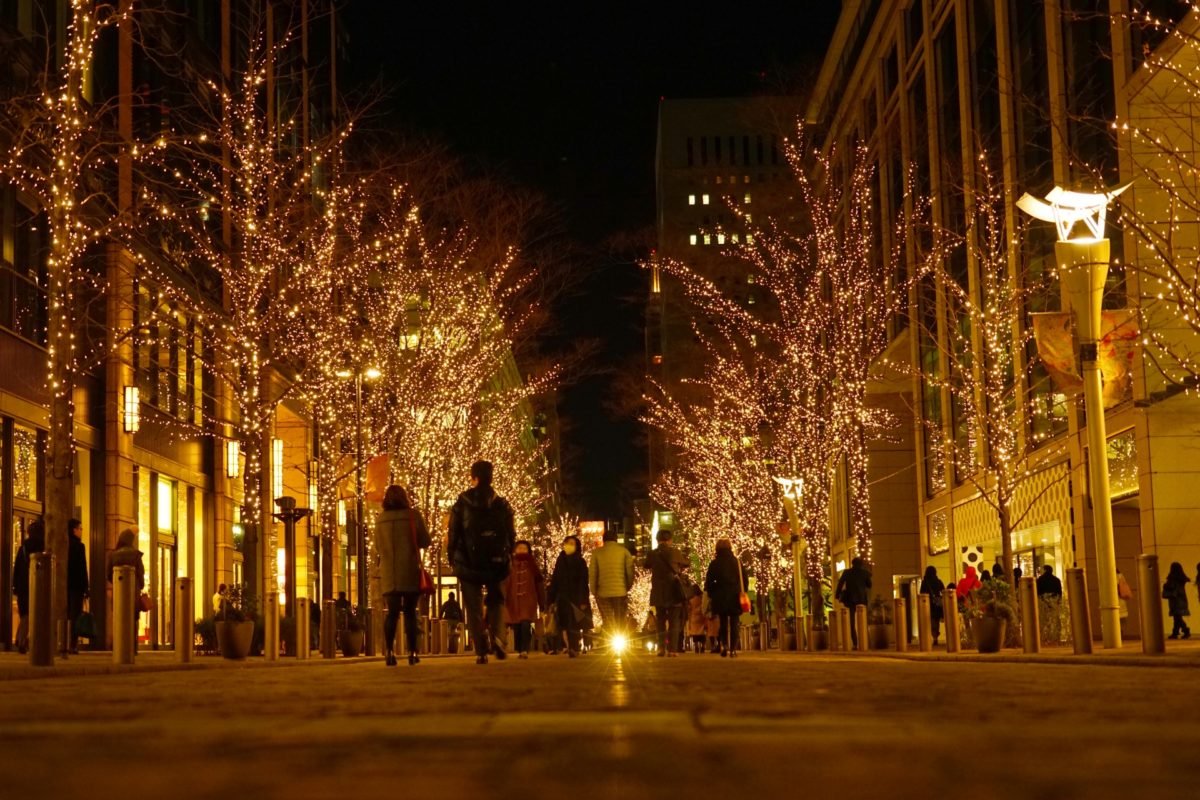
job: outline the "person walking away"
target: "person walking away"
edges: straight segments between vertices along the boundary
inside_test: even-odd
[[[78,636],[74,628],[83,612],[84,600],[88,597],[89,589],[86,549],[82,539],[82,521],[73,518],[68,521],[68,562],[67,585],[67,613],[71,629],[68,651],[73,654],[78,652]]]
[[[29,604],[30,578],[29,580],[30,558],[33,554],[44,552],[45,548],[44,523],[39,519],[29,524],[26,538],[19,548],[15,557],[12,576],[13,593],[17,601],[19,621],[16,633],[16,642],[19,653],[24,654],[28,649]]]
[[[555,618],[559,629],[566,637],[566,644],[569,657],[576,658],[580,651],[583,624],[586,618],[589,604],[588,566],[583,556],[578,536],[568,535],[563,541],[561,550],[556,560],[548,592],[548,601],[555,610]]]
[[[872,587],[872,577],[870,571],[866,569],[864,560],[860,557],[856,557],[852,560],[851,567],[843,572],[839,579],[836,596],[839,601],[851,611],[851,620],[850,629],[852,644],[857,649],[858,641],[858,633],[855,621],[856,607],[862,605],[866,606],[869,602],[869,591]]]
[[[944,609],[943,605],[945,585],[938,576],[936,567],[929,565],[926,569],[919,587],[919,594],[924,594],[929,596],[931,630],[932,634],[933,644],[938,644],[940,633],[941,623],[944,617]]]
[[[108,583],[112,584],[114,568],[125,566],[135,567],[135,596],[133,606],[133,637],[134,653],[138,649],[140,609],[139,598],[145,587],[145,571],[143,554],[136,546],[136,532],[131,528],[125,528],[118,536],[116,548],[109,554],[106,571]]]
[[[740,562],[734,554],[730,540],[721,537],[716,543],[714,558],[709,564],[706,574],[704,587],[710,598],[711,608],[719,621],[718,641],[721,657],[736,657],[739,643],[739,621],[742,613],[741,594],[748,590],[748,579]]]
[[[685,634],[690,640],[695,653],[704,653],[708,619],[704,609],[705,602],[709,599],[707,593],[694,595],[688,602],[687,621]]]
[[[527,659],[532,645],[534,624],[539,615],[539,610],[546,607],[546,592],[543,575],[528,541],[516,541],[510,573],[503,586],[508,622],[514,629],[514,643],[520,659]]]
[[[1162,598],[1168,600],[1168,612],[1173,620],[1173,629],[1169,639],[1190,638],[1190,629],[1184,620],[1190,613],[1186,589],[1186,585],[1190,580],[1184,571],[1180,562],[1172,562],[1162,590]]]
[[[385,661],[386,666],[394,666],[398,663],[393,650],[399,617],[403,612],[409,666],[419,663],[418,650],[419,635],[417,617],[421,585],[421,550],[430,546],[431,540],[425,521],[419,510],[412,507],[410,496],[403,486],[391,485],[385,491],[382,511],[376,523],[375,532],[376,548],[379,555],[381,591],[387,606],[387,613],[384,621]]]
[[[1063,593],[1061,580],[1055,576],[1051,565],[1044,565],[1042,569],[1042,574],[1037,577],[1036,584],[1037,595],[1040,598],[1044,596],[1048,597],[1061,598]]]
[[[610,637],[616,634],[625,632],[628,624],[628,593],[634,583],[634,569],[632,556],[626,547],[618,543],[616,530],[605,530],[602,546],[592,552],[589,565],[589,584],[592,595],[596,598],[605,634]]]
[[[657,548],[651,552],[647,559],[651,570],[651,582],[650,603],[655,609],[658,657],[675,657],[682,649],[683,635],[682,631],[684,600],[680,577],[689,566],[686,557],[672,544],[673,536],[671,530],[663,529],[657,532]]]
[[[459,582],[469,630],[474,644],[478,664],[487,665],[489,650],[499,661],[506,658],[503,639],[505,606],[502,585],[510,570],[510,556],[515,544],[514,514],[510,504],[492,489],[493,469],[491,462],[480,460],[471,465],[471,488],[459,495],[451,511],[448,546],[452,565]]]
[[[458,652],[461,625],[464,620],[463,610],[456,598],[455,592],[451,591],[447,600],[443,602],[439,612],[440,619],[445,620],[448,624],[449,652],[453,654]]]

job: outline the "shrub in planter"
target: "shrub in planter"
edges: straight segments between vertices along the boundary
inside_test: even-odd
[[[362,654],[365,637],[363,623],[359,615],[357,606],[346,611],[345,626],[339,633],[339,644],[344,657],[356,657]]]
[[[242,660],[249,655],[253,647],[256,630],[261,625],[257,621],[255,598],[248,593],[246,585],[241,584],[227,588],[221,595],[218,610],[215,620],[215,629],[217,645],[223,657],[233,660]]]
[[[1010,627],[1014,625],[1016,616],[1013,608],[1011,586],[1002,580],[990,580],[971,592],[966,601],[966,617],[976,646],[980,653],[997,652],[1006,644],[1006,635]]]

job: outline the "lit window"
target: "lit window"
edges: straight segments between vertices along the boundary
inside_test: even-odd
[[[721,185],[722,183],[722,177],[720,176],[716,176],[715,181],[716,185]]]
[[[757,347],[758,344],[757,339],[757,335],[752,333],[750,336],[750,342],[752,347]]]
[[[704,234],[703,238],[703,242],[706,246],[711,244],[711,235],[709,234]]]
[[[688,199],[688,205],[696,205],[696,194],[689,194]]]
[[[747,303],[750,305],[754,305],[756,301],[755,297],[752,293],[747,296]]]
[[[746,233],[746,243],[749,244],[753,244],[754,242],[754,238],[753,234],[748,233],[747,235]]]
[[[689,236],[689,241],[691,245],[696,245],[698,241],[698,237],[695,233]]]
[[[751,202],[751,194],[748,192],[744,194],[744,203],[746,204],[750,204]]]
[[[745,220],[748,224],[752,223],[752,215],[750,214],[746,214],[745,216]]]
[[[717,245],[725,245],[725,238],[726,238],[724,234],[717,234]]]
[[[703,194],[701,199],[703,205],[710,205],[710,194]]]
[[[732,243],[736,244],[739,243],[739,234],[735,233],[731,235],[731,239]]]
[[[750,182],[750,177],[747,173],[746,175],[743,175],[743,183],[745,184],[749,184]]]
[[[752,274],[747,276],[747,283],[750,285],[754,285],[756,282],[755,276]]]

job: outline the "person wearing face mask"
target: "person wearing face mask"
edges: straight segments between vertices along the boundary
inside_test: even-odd
[[[579,655],[582,628],[589,612],[588,566],[583,556],[579,539],[572,534],[563,540],[561,551],[557,558],[550,583],[547,599],[555,609],[558,626],[565,636],[569,657],[574,658]]]
[[[546,608],[546,598],[544,578],[528,541],[518,541],[515,546],[510,573],[503,586],[506,605],[508,624],[514,628],[514,643],[520,659],[527,659],[533,638],[533,623],[538,617],[539,608]]]

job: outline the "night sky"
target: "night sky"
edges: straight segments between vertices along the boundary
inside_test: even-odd
[[[643,361],[643,306],[647,284],[628,242],[653,243],[655,198],[654,163],[658,99],[802,92],[816,71],[834,27],[840,4],[837,0],[800,0],[790,3],[605,3],[583,4],[489,3],[395,3],[384,0],[350,0],[346,7],[350,68],[342,83],[353,89],[381,80],[388,90],[381,114],[385,124],[444,142],[459,156],[545,194],[555,205],[564,238],[572,243],[573,288],[553,304],[557,330],[547,335],[546,350],[566,349],[564,338],[589,340],[597,350],[586,374],[563,389],[559,404],[563,432],[564,482],[569,508],[587,518],[616,518],[629,514],[631,501],[645,494],[645,452],[641,433],[622,395],[634,392]]]

